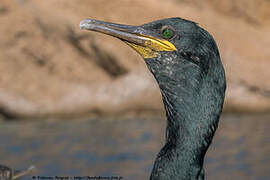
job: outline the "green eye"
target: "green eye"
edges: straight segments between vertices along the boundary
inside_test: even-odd
[[[171,29],[167,27],[162,30],[162,34],[163,38],[168,39],[172,38],[174,35],[174,31]]]

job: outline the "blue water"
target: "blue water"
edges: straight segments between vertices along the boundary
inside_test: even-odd
[[[101,120],[90,120],[42,121],[35,122],[31,121],[23,121],[4,122],[0,123],[0,164],[4,164],[15,169],[24,169],[33,164],[38,168],[29,176],[21,179],[26,180],[32,179],[32,175],[39,176],[54,176],[58,175],[71,177],[76,176],[120,176],[124,179],[148,179],[156,155],[163,144],[166,124],[165,119],[151,119]],[[205,160],[206,178],[212,180],[226,180],[230,179],[245,180],[263,180],[270,179],[270,115],[236,115],[230,114],[222,116],[218,130],[210,147]]]

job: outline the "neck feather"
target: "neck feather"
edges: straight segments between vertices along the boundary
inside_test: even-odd
[[[150,180],[151,179],[204,179],[203,163],[205,154],[211,142],[217,127],[223,104],[223,96],[216,92],[210,92],[211,88],[207,87],[199,87],[198,89],[194,88],[188,91],[180,87],[178,91],[170,91],[170,88],[161,90],[167,118],[166,143],[159,153],[154,165]],[[213,91],[216,90],[212,88]]]

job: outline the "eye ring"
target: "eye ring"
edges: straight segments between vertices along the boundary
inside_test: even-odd
[[[172,27],[168,26],[163,26],[161,29],[161,34],[162,38],[166,39],[170,39],[174,38],[176,33],[175,32],[175,31]]]

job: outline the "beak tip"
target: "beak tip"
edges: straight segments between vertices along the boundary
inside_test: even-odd
[[[83,29],[81,30],[86,29],[86,20],[82,20],[80,23],[80,26],[79,24],[80,29]]]
[[[92,22],[93,23],[91,19],[85,19],[81,21],[79,26],[80,28],[80,29],[84,30],[85,29],[89,29],[90,30],[92,26]]]

